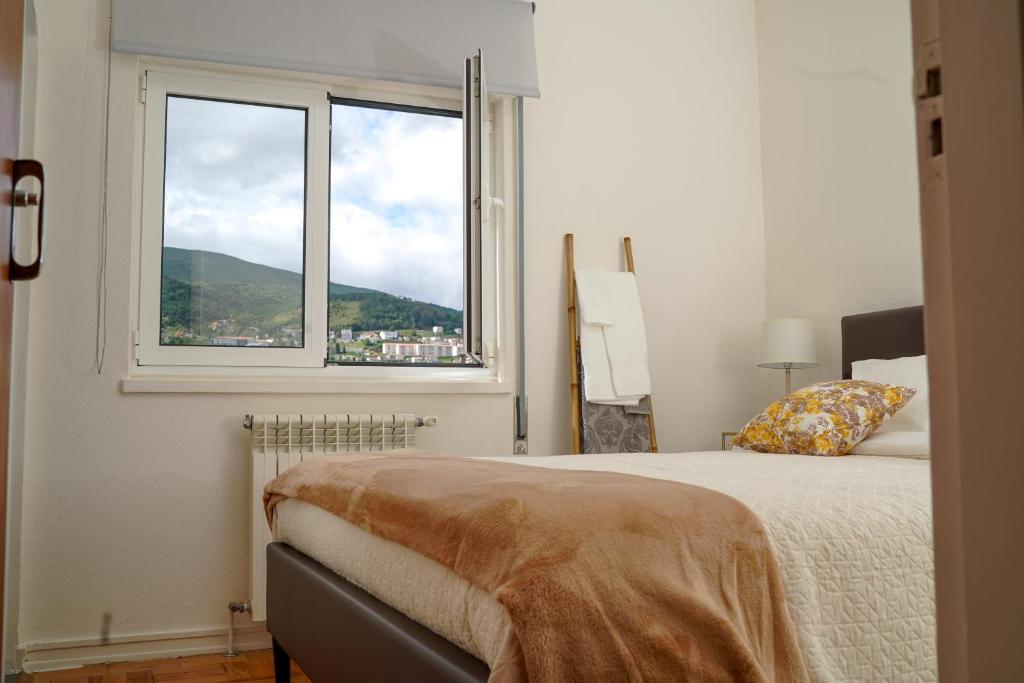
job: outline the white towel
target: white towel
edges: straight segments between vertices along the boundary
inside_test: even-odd
[[[650,394],[650,380],[645,329],[636,281],[633,273],[577,270],[575,274],[581,322],[580,331],[581,354],[584,368],[584,399],[591,402],[624,405],[636,405],[642,397]]]

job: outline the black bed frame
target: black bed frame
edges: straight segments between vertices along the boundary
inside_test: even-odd
[[[273,636],[275,683],[290,682],[290,659],[294,659],[314,683],[353,681],[437,683],[466,683],[487,681],[490,671],[483,662],[356,586],[314,560],[285,544],[275,542],[267,546],[267,628]],[[841,319],[843,378],[850,378],[852,361],[873,358],[887,359],[924,354],[922,306],[847,316]]]
[[[852,362],[869,359],[890,359],[917,356],[925,353],[923,311],[922,305],[846,316],[841,319],[842,347],[842,379],[852,379]]]
[[[410,681],[426,683],[474,683],[488,680],[489,669],[483,662],[349,582],[311,558],[283,543],[270,543],[267,548],[267,628],[273,636],[275,679],[278,683],[290,681],[290,659],[294,658],[311,681],[318,683],[349,681]]]

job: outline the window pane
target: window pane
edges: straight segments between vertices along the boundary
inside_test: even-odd
[[[461,364],[466,361],[462,332],[463,280],[462,173],[462,123],[460,114],[388,109],[337,103],[332,106],[330,279],[328,327],[328,361],[335,363],[402,363]]]
[[[303,347],[306,111],[302,109],[167,96],[161,312],[161,344],[243,347]]]

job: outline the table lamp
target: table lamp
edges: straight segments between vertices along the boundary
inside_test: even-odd
[[[787,397],[791,392],[791,370],[817,367],[819,363],[816,357],[812,324],[810,320],[794,318],[780,318],[766,321],[762,325],[761,351],[759,367],[785,370],[785,393]]]

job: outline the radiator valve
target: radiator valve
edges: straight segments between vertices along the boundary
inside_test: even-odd
[[[243,613],[251,611],[251,604],[248,600],[244,602],[230,602],[228,606],[229,612],[229,625],[227,639],[227,647],[224,653],[224,657],[234,657],[239,654],[234,648],[234,618],[236,613]]]

